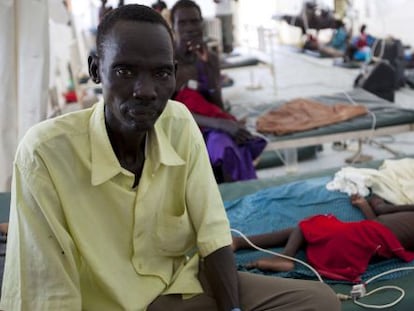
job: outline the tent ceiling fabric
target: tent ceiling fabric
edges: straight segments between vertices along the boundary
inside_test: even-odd
[[[18,141],[31,126],[40,121],[45,119],[46,115],[48,99],[49,65],[49,53],[48,0],[1,0],[0,5],[0,29],[8,29],[0,33],[0,74],[2,81],[0,85],[0,108],[2,112],[0,116],[0,192],[9,190],[12,171],[12,164]]]

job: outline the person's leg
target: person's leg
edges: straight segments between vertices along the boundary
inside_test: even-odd
[[[160,296],[154,300],[151,304],[147,309],[147,311],[163,311],[167,310],[176,311],[214,311],[218,310],[218,308],[212,291],[205,274],[205,270],[204,265],[202,261],[200,261],[200,269],[198,277],[202,287],[205,293],[200,294],[188,299],[183,299],[181,295],[168,295]]]
[[[247,237],[253,244],[262,248],[276,247],[285,246],[290,236],[294,229],[293,227],[278,231],[250,236]],[[248,242],[244,238],[240,237],[233,237],[233,242],[232,246],[234,251],[241,249],[250,249],[252,248]]]
[[[245,311],[253,310],[258,311],[264,310],[269,311],[283,310],[284,311],[336,311],[341,310],[340,302],[333,291],[329,286],[318,281],[310,281],[294,279],[281,278],[250,273],[239,272],[239,277],[241,304],[241,309]]]
[[[216,311],[218,310],[215,299],[213,297],[203,293],[194,297],[187,299],[182,299],[182,296],[177,294],[160,296],[154,300],[155,301],[150,304],[146,311],[163,311],[167,310],[176,311]]]
[[[289,271],[293,270],[295,265],[293,261],[289,259],[278,256],[274,256],[270,257],[266,257],[255,261],[247,265],[248,268],[256,268],[261,270],[280,271]],[[290,257],[294,257],[299,250],[305,245],[306,241],[302,233],[301,229],[298,227],[290,230],[285,248],[282,255],[286,255]],[[280,246],[278,245],[268,245],[271,246]]]
[[[275,311],[279,310],[288,311],[340,311],[340,303],[331,289],[326,285],[318,281],[306,281],[302,280],[286,279],[249,273],[239,272],[239,280],[241,309],[244,311]],[[147,311],[163,311],[167,310],[180,311],[218,311],[216,303],[208,283],[203,275],[200,275],[200,280],[206,293],[201,294],[189,299],[182,299],[180,295],[168,295],[159,297],[148,307]]]

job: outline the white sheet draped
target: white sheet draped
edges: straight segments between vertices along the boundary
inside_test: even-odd
[[[358,194],[366,197],[369,193],[369,188],[374,193],[393,204],[399,205],[408,204],[414,204],[414,159],[410,158],[402,159],[389,159],[385,160],[378,170],[374,169],[347,167],[343,168],[335,174],[334,179],[326,185],[328,190],[336,190],[347,193],[349,195],[354,194]]]
[[[17,145],[19,140],[32,125],[46,118],[48,98],[49,68],[49,47],[48,0],[0,0],[0,56],[0,112],[0,191],[8,191],[10,187],[10,182],[12,171],[12,163]]]

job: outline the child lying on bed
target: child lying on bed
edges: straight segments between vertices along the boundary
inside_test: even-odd
[[[331,279],[355,282],[360,281],[360,277],[365,271],[370,261],[375,258],[387,258],[398,257],[407,262],[414,260],[414,205],[393,205],[374,195],[369,200],[354,194],[351,198],[351,203],[360,209],[367,219],[355,222],[342,222],[332,215],[315,215],[298,223],[298,227],[285,229],[280,231],[252,236],[248,238],[256,245],[260,247],[276,247],[285,246],[283,254],[292,257],[302,248],[306,248],[307,260],[320,274]],[[289,271],[294,269],[294,261],[277,256],[257,260],[247,265],[248,268],[256,268],[261,270],[282,271]],[[252,248],[242,237],[233,237],[233,250]]]

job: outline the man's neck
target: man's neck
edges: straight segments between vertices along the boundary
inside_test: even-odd
[[[145,158],[145,154],[146,132],[140,133],[124,133],[114,132],[108,129],[108,133],[111,144],[115,154],[118,160],[122,167],[133,173],[139,178],[141,174]]]

